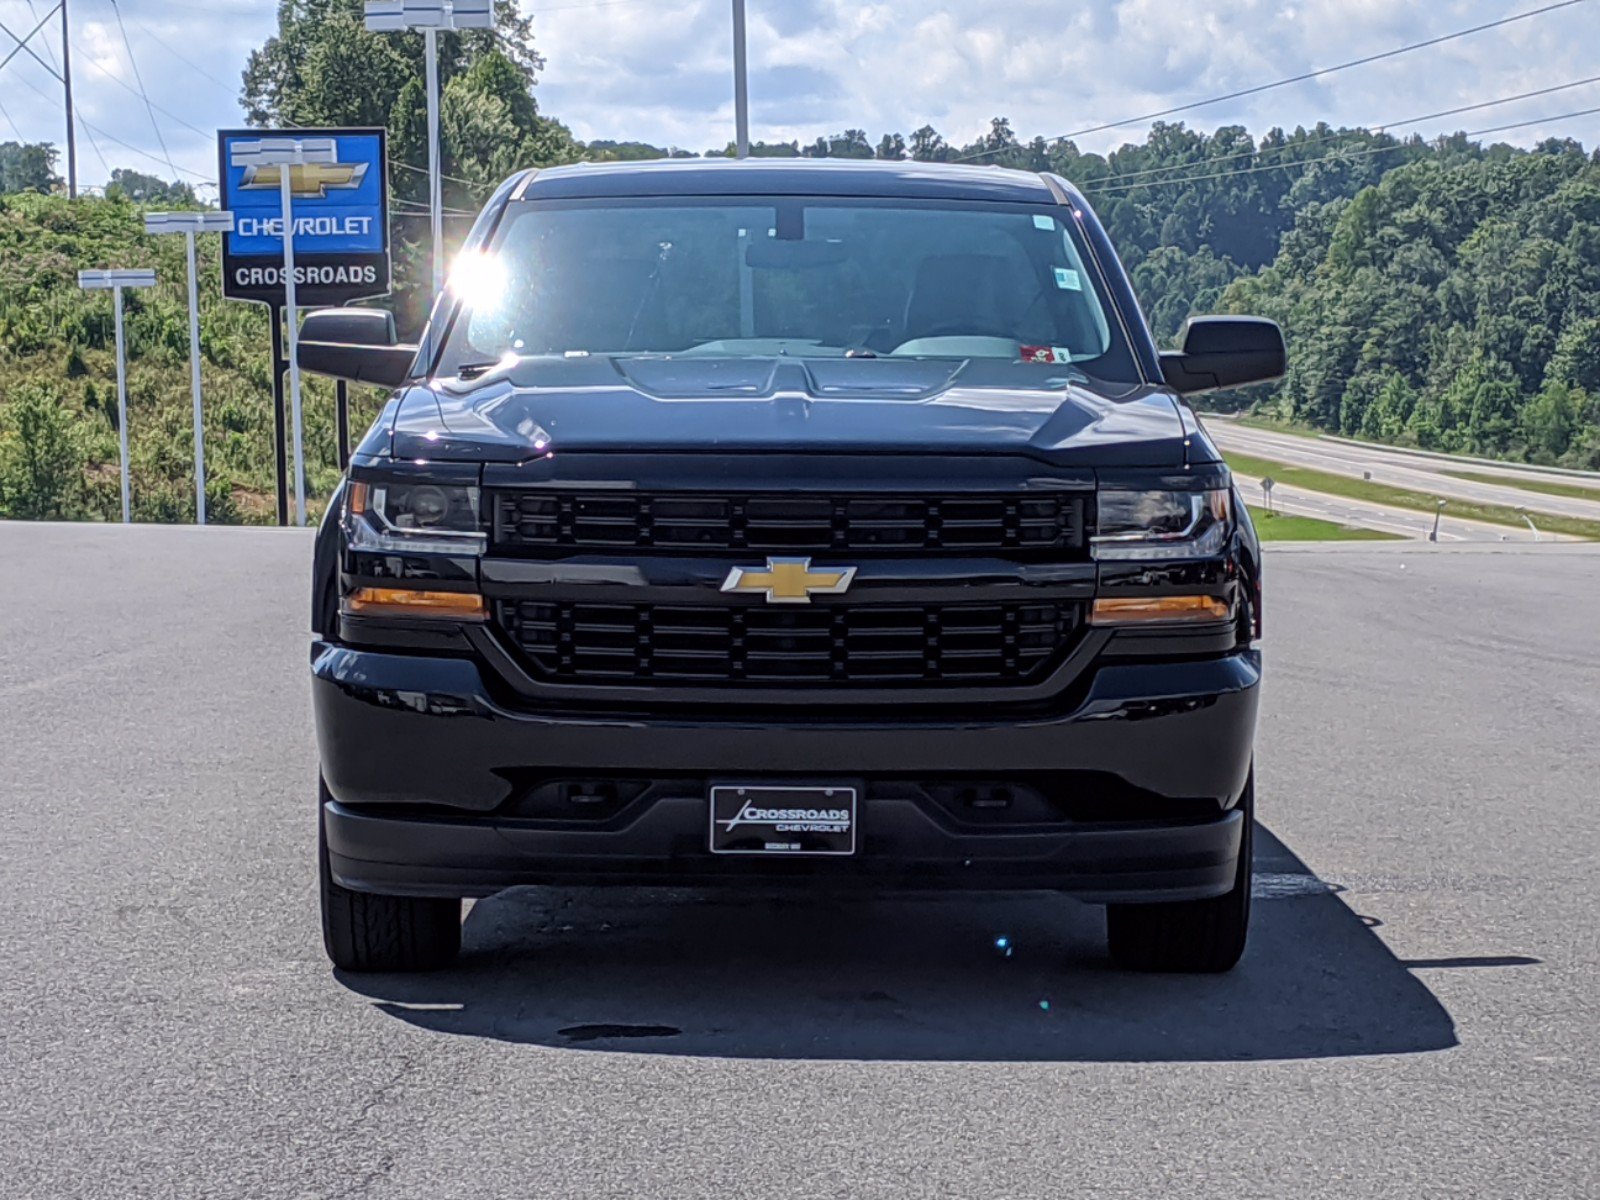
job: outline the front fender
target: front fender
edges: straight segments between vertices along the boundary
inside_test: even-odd
[[[338,596],[340,523],[347,480],[345,476],[339,483],[330,497],[317,533],[314,547],[311,600],[311,630],[314,638],[329,642],[338,642]]]

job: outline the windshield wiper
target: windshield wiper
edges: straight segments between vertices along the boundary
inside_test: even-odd
[[[500,359],[465,363],[458,366],[456,375],[463,380],[475,380],[500,365]]]

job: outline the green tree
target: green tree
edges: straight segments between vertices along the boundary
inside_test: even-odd
[[[184,208],[198,207],[198,201],[192,186],[183,181],[169,182],[155,176],[124,168],[113,169],[107,191],[108,196],[122,196],[135,202]]]
[[[62,180],[54,173],[57,154],[55,147],[48,143],[23,143],[7,141],[0,144],[0,194],[29,191],[49,193],[62,186]]]
[[[1563,383],[1551,382],[1523,405],[1520,417],[1520,432],[1532,458],[1539,462],[1554,463],[1569,451],[1582,414],[1583,394]]]
[[[946,161],[951,154],[944,138],[930,125],[924,125],[913,132],[910,136],[910,157],[917,161]]]
[[[59,519],[77,514],[72,510],[75,493],[83,475],[84,455],[79,434],[56,394],[43,384],[23,384],[5,410],[7,429],[0,433],[0,513],[26,519]]]

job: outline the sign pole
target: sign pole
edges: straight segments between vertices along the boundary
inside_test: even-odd
[[[109,290],[112,294],[114,309],[114,330],[117,373],[119,453],[122,524],[131,524],[131,491],[127,410],[126,355],[123,309],[123,288],[153,287],[157,281],[154,269],[85,269],[78,272],[78,286],[86,290]]]
[[[279,167],[280,197],[283,223],[282,232],[285,296],[285,304],[290,390],[290,403],[292,408],[296,525],[306,525],[302,414],[299,370],[297,359],[297,310],[292,203],[292,165],[283,162]]]
[[[732,13],[733,22],[736,132],[736,157],[741,159],[749,156],[749,136],[745,7],[744,0],[733,0]]]
[[[442,181],[440,172],[439,89],[436,30],[430,27],[425,30],[427,111],[429,151],[429,177],[432,256],[432,296],[437,296],[442,287],[443,274]]]
[[[192,229],[186,232],[188,277],[188,295],[190,326],[191,385],[192,395],[195,455],[196,506],[197,524],[206,525],[204,445],[201,392],[200,348],[197,281],[196,244],[195,234]]]
[[[365,0],[365,28],[372,32],[400,32],[420,29],[424,32],[429,156],[429,188],[432,243],[432,294],[437,295],[444,287],[444,252],[439,120],[440,93],[437,54],[437,35],[440,30],[494,29],[494,6],[491,0]]]
[[[126,398],[126,373],[122,289],[119,284],[112,287],[114,306],[115,348],[117,365],[118,401],[118,418],[122,523],[131,524],[131,494],[129,474],[130,470]]]
[[[288,466],[286,448],[287,426],[284,382],[288,366],[284,356],[283,307],[273,303],[269,308],[271,333],[272,375],[277,519],[279,526],[287,526],[289,522],[287,479]]]
[[[348,382],[340,378],[335,384],[338,458],[340,470],[344,471],[349,467],[350,455],[348,400]]]
[[[183,234],[186,239],[191,381],[195,451],[196,516],[199,524],[206,524],[205,497],[205,480],[198,301],[197,234],[203,232],[226,233],[234,228],[234,218],[231,212],[179,211],[175,212],[149,212],[145,214],[145,231],[152,235]]]

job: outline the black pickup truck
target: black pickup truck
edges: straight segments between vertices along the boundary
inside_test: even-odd
[[[328,510],[316,544],[311,665],[320,759],[320,876],[326,949],[344,970],[412,970],[447,964],[460,948],[461,899],[534,883],[674,884],[698,888],[1051,889],[1107,906],[1111,956],[1133,969],[1218,972],[1238,961],[1248,925],[1261,605],[1259,543],[1222,459],[1181,396],[1280,376],[1284,340],[1270,321],[1222,317],[1191,320],[1180,351],[1158,352],[1106,233],[1078,191],[1055,176],[943,165],[757,161],[581,165],[522,173],[504,183],[478,219],[418,345],[397,345],[389,314],[352,308],[309,314],[299,337],[303,369],[394,389]]]

